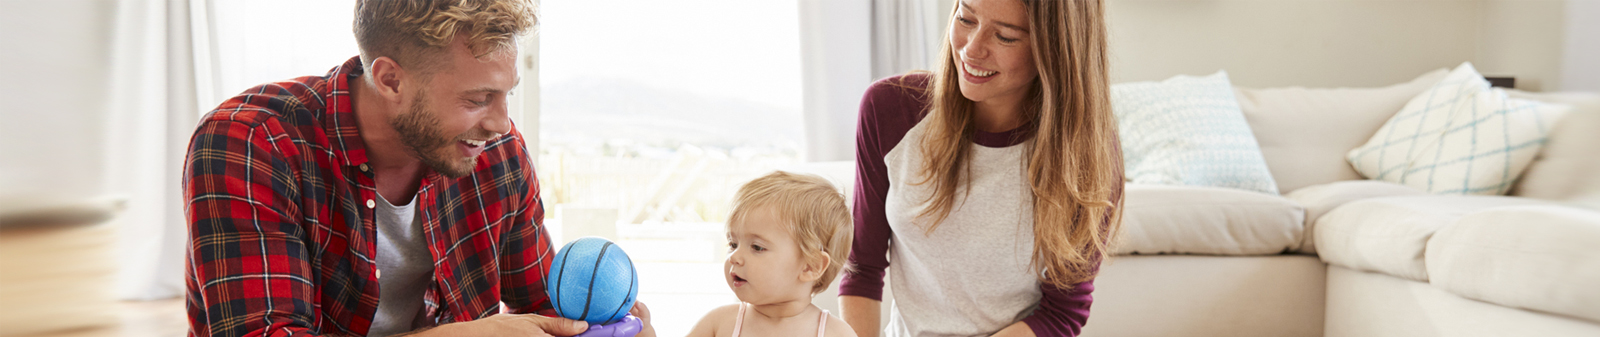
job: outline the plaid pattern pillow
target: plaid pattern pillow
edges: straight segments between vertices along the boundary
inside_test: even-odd
[[[1505,194],[1546,142],[1551,127],[1571,110],[1569,106],[1507,97],[1503,89],[1492,88],[1470,63],[1462,63],[1443,80],[1410,101],[1381,127],[1367,143],[1350,151],[1346,158],[1358,172],[1369,179],[1393,182],[1437,194],[1459,194],[1496,195]]]

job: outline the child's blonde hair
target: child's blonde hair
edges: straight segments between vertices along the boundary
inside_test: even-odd
[[[771,208],[786,226],[800,248],[802,259],[812,260],[824,251],[828,254],[830,262],[811,289],[813,295],[826,289],[843,267],[852,245],[853,229],[850,212],[846,206],[844,196],[827,180],[814,175],[777,171],[746,183],[737,192],[729,222],[741,221],[751,212],[764,206]]]

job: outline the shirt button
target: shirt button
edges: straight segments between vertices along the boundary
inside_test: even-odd
[[[368,172],[369,170],[369,166],[366,164],[364,163],[359,165],[359,169],[364,172]]]
[[[375,201],[371,199],[369,199],[366,201],[366,205],[369,209],[375,207]]]
[[[377,269],[376,271],[375,269],[375,273],[374,277],[377,278],[381,278],[381,269]]]

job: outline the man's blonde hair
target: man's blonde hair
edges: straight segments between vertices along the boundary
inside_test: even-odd
[[[826,289],[844,266],[852,245],[854,231],[849,210],[846,206],[844,196],[828,181],[818,176],[777,171],[744,184],[737,192],[729,222],[743,221],[750,213],[763,207],[769,207],[786,226],[800,248],[802,259],[813,260],[825,251],[828,255],[830,262],[812,288],[813,295]]]
[[[518,37],[531,30],[538,23],[534,7],[528,0],[358,0],[356,7],[356,17],[353,24],[355,35],[364,67],[371,67],[372,61],[380,57],[389,57],[405,68],[417,72],[424,78],[433,73],[443,61],[449,46],[458,34],[462,35],[473,56],[481,58],[492,53],[514,50]]]

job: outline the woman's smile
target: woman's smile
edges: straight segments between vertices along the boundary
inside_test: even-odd
[[[966,62],[962,62],[962,78],[969,83],[980,84],[987,82],[993,79],[1000,72],[971,65],[971,63]]]

